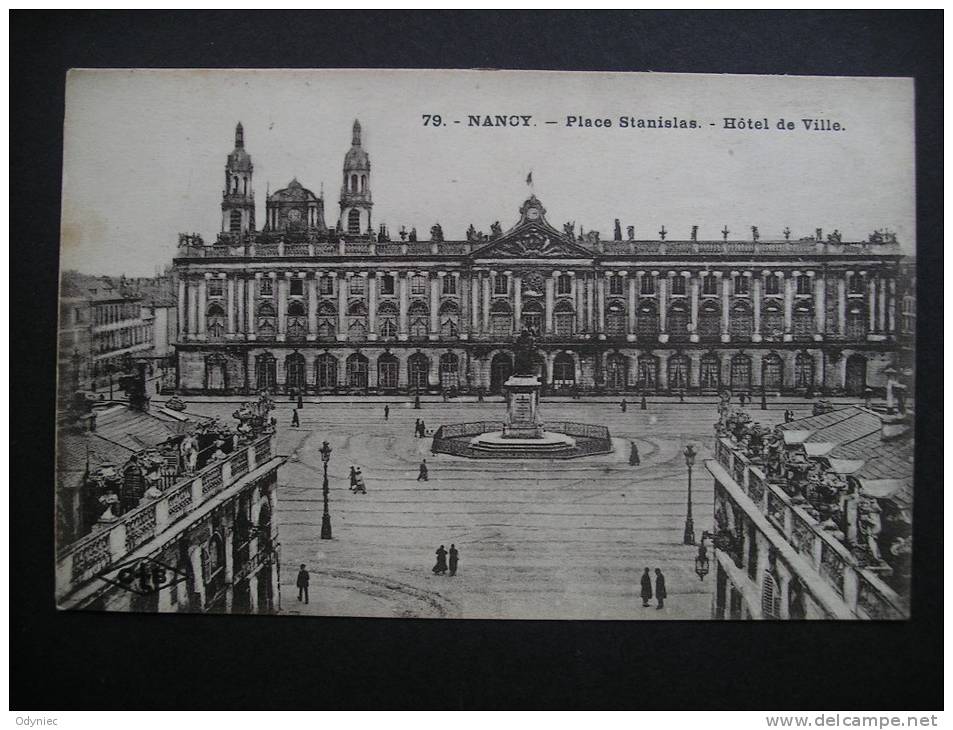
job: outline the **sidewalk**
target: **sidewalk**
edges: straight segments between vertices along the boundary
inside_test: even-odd
[[[412,403],[415,396],[397,395],[366,395],[356,396],[336,395],[302,396],[303,403],[318,404],[332,403],[345,404],[397,404]],[[766,400],[768,408],[811,405],[819,400],[825,400],[835,405],[862,405],[864,400],[851,397],[806,398],[793,396],[769,396]],[[687,396],[681,401],[678,396],[653,395],[646,398],[647,405],[706,405],[714,407],[718,404],[718,396]],[[584,396],[577,399],[567,396],[541,396],[542,403],[598,403],[619,404],[624,396],[617,395]],[[178,397],[186,403],[233,403],[238,404],[256,400],[256,395],[243,396],[229,395],[223,396],[191,395]],[[444,401],[441,395],[423,395],[419,396],[421,403],[446,403],[450,405],[475,404],[481,403],[476,396],[460,396]],[[297,398],[284,395],[270,396],[277,406],[297,403]],[[638,409],[641,397],[625,395],[629,408]],[[483,403],[502,403],[506,400],[500,395],[484,397]],[[760,395],[744,406],[749,409],[760,409]],[[163,402],[173,396],[156,396],[152,398],[153,403]],[[738,407],[738,399],[732,399],[731,406]]]

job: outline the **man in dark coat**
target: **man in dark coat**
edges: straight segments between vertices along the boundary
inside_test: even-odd
[[[646,396],[643,394],[640,401],[640,409],[642,410],[646,410],[647,408],[647,403]]]
[[[655,570],[656,577],[655,586],[655,591],[657,602],[657,610],[664,608],[664,600],[667,596],[664,576],[662,572],[658,567]]]
[[[447,564],[446,560],[447,556],[447,551],[442,544],[436,551],[437,561],[432,571],[435,575],[444,575],[447,571]]]
[[[423,459],[420,465],[418,474],[417,481],[429,481],[428,470],[425,459]]]
[[[637,445],[634,441],[630,441],[630,453],[629,464],[635,466],[640,465],[640,457]]]
[[[425,423],[423,419],[422,420],[421,418],[419,427],[420,435],[421,439],[426,437],[426,428]]]
[[[415,421],[414,432],[414,438],[419,438],[420,434],[420,419],[416,419]]]
[[[457,570],[458,562],[458,551],[453,543],[451,545],[449,552],[449,576],[455,576]]]
[[[293,413],[291,423],[291,428],[298,428],[300,425],[299,415],[297,409],[293,409]]]
[[[385,403],[384,410],[384,416],[386,422],[389,418],[389,405]]]
[[[641,595],[643,602],[643,607],[648,607],[653,594],[652,591],[652,582],[648,567],[646,567],[641,578]]]
[[[627,411],[627,403],[626,399],[623,398],[621,402],[620,403],[620,409],[623,414]]]
[[[310,578],[309,573],[306,569],[305,564],[301,564],[299,572],[297,576],[296,584],[298,588],[298,601],[301,601],[303,596],[304,603],[308,605],[309,599],[309,584]]]

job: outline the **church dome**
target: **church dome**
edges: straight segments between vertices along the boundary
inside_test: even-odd
[[[243,127],[240,122],[236,125],[235,134],[235,149],[228,155],[227,166],[234,171],[252,171],[252,164],[250,155],[244,150]]]
[[[298,180],[294,177],[287,187],[276,191],[268,196],[268,200],[274,202],[298,202],[315,201],[319,199],[313,192],[306,188],[304,188]]]
[[[369,169],[370,165],[369,156],[362,146],[362,129],[359,121],[355,120],[353,125],[352,134],[352,146],[346,154],[344,164],[345,169]]]

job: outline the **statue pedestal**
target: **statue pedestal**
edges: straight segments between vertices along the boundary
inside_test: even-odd
[[[543,430],[538,416],[540,384],[538,376],[532,375],[513,375],[503,384],[507,395],[507,410],[506,427],[502,437],[510,439],[540,439],[543,435]]]

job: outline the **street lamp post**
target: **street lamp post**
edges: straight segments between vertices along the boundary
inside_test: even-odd
[[[684,452],[685,462],[688,469],[688,485],[687,512],[684,529],[683,544],[688,545],[696,545],[692,512],[692,468],[694,464],[696,453],[692,444],[688,444],[685,448]]]
[[[328,465],[332,450],[328,442],[324,441],[320,452],[323,464],[323,499],[324,509],[322,518],[321,539],[326,540],[332,539],[332,531],[329,510],[329,496]]]

